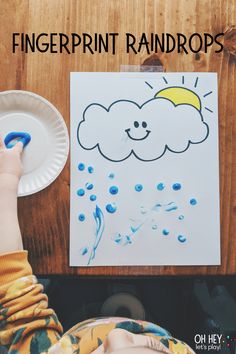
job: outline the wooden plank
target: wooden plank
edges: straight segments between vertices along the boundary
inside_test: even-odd
[[[133,53],[125,54],[123,41],[119,41],[116,55],[106,54],[85,54],[78,52],[76,54],[22,53],[11,54],[12,32],[38,33],[45,32],[65,33],[78,32],[97,33],[118,32],[121,39],[127,31],[137,36],[144,32],[148,34],[167,32],[174,34],[178,32],[188,35],[195,32],[216,34],[235,24],[236,14],[236,0],[230,0],[116,0],[0,0],[0,36],[1,90],[20,89],[32,91],[43,96],[54,104],[62,114],[69,130],[69,71],[120,71],[120,64],[140,65],[148,56],[144,49],[137,56]],[[235,108],[236,92],[235,59],[226,51],[218,54],[214,52],[217,47],[212,47],[208,54],[180,53],[160,54],[159,58],[163,64],[166,71],[217,71],[219,76],[219,111],[220,145],[221,234],[222,266],[218,267],[107,267],[87,268],[70,268],[68,256],[69,252],[69,160],[61,174],[53,184],[39,193],[19,199],[19,217],[25,248],[29,250],[31,262],[35,273],[44,275],[49,274],[72,274],[111,276],[134,275],[157,275],[236,274],[236,139]]]

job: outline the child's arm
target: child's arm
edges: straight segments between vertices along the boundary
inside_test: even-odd
[[[19,180],[22,172],[21,156],[22,152],[22,143],[18,142],[12,149],[6,149],[0,136],[0,352],[12,354],[24,353],[37,354],[45,352],[55,343],[59,340],[62,328],[53,310],[48,308],[48,301],[47,296],[43,293],[43,289],[42,285],[38,283],[36,278],[32,273],[31,267],[27,260],[27,251],[23,251],[22,239],[17,216],[17,193]]]
[[[22,250],[22,240],[17,217],[17,194],[18,184],[22,171],[21,156],[23,144],[19,142],[11,149],[6,149],[3,144],[3,142],[0,137],[0,253],[10,252],[18,250]]]

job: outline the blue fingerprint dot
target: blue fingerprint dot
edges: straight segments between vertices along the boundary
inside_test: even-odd
[[[85,164],[83,163],[79,163],[78,166],[78,170],[83,171],[85,168]]]
[[[182,186],[181,185],[180,183],[175,183],[172,185],[172,189],[176,191],[180,190]]]
[[[164,234],[162,235],[166,235],[165,236],[169,234],[169,230],[167,229],[163,229],[162,233]]]
[[[138,192],[142,191],[143,190],[143,186],[140,184],[136,184],[135,186],[135,190]]]
[[[94,171],[94,168],[91,166],[88,167],[88,171],[91,175]]]
[[[162,191],[165,187],[164,183],[159,183],[157,186],[157,190]]]
[[[83,255],[87,254],[88,250],[88,248],[87,247],[83,247],[81,251],[82,256]]]
[[[78,196],[84,196],[85,193],[84,188],[83,190],[82,188],[78,190],[77,193]]]
[[[158,229],[157,228],[157,225],[153,225],[152,228],[154,230]]]
[[[114,195],[117,194],[119,190],[117,186],[111,186],[109,189],[110,194]]]
[[[78,218],[79,220],[79,221],[83,222],[85,219],[85,215],[83,214],[79,214]]]
[[[113,179],[114,179],[115,176],[114,173],[110,173],[108,176],[108,178]]]
[[[92,190],[94,186],[92,185],[94,184],[87,182],[89,183],[85,183],[87,184],[85,185],[87,190]]]
[[[193,199],[190,199],[190,204],[193,205],[193,206],[197,204],[197,200],[195,198],[191,198]]]
[[[95,201],[97,199],[96,195],[91,195],[90,198],[91,201]]]
[[[186,237],[182,235],[178,235],[178,241],[182,243],[186,242]]]
[[[184,219],[184,215],[180,215],[178,218],[179,220],[183,220]]]
[[[106,207],[107,212],[111,213],[115,213],[117,209],[115,205],[116,204],[107,204]]]

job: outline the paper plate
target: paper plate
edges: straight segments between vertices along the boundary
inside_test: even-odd
[[[69,139],[67,127],[59,111],[48,101],[44,98],[31,92],[18,90],[0,92],[0,132],[3,140],[8,133],[13,131],[26,132],[31,135],[31,141],[25,148],[22,156],[23,166],[23,174],[20,180],[18,192],[18,196],[26,196],[37,192],[43,189],[53,182],[63,169],[67,159],[69,151]]]

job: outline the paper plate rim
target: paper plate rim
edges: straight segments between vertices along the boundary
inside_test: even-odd
[[[52,103],[42,96],[33,92],[25,90],[6,90],[0,92],[0,96],[15,94],[20,94],[28,96],[32,96],[44,103],[46,105],[50,107],[55,113],[58,119],[62,123],[63,129],[65,133],[66,142],[64,158],[60,161],[62,161],[61,167],[59,168],[57,173],[46,183],[41,187],[36,188],[33,190],[28,192],[22,193],[18,193],[18,197],[22,197],[31,195],[36,193],[46,188],[52,183],[53,183],[63,170],[65,166],[68,159],[70,145],[69,140],[69,134],[67,126],[64,119],[62,115],[59,111]]]

